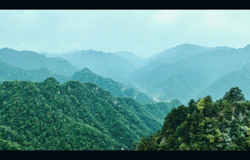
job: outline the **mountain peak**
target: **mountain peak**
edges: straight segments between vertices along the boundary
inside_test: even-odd
[[[6,62],[2,61],[0,63],[1,66],[6,65],[8,65]]]
[[[199,45],[184,43],[182,44],[181,44],[171,48],[165,50],[164,52],[175,52],[179,51],[184,52],[199,52],[204,51],[212,48],[210,47],[206,47]]]
[[[9,48],[5,47],[5,48],[0,49],[0,51],[6,51],[4,52],[9,51],[16,51],[13,49]]]
[[[80,71],[83,72],[93,72],[91,70],[86,67],[85,67]]]
[[[173,48],[177,47],[179,48],[190,47],[203,47],[203,46],[192,44],[185,43],[178,45]]]
[[[181,47],[194,46],[199,46],[197,45],[186,43],[182,43],[184,44],[180,44],[175,47]]]
[[[250,44],[246,44],[248,45],[242,49],[246,50],[249,50],[250,52]]]
[[[59,82],[53,77],[49,77],[42,82],[46,83],[59,84]]]
[[[17,68],[19,67],[13,66],[12,66],[9,64],[3,61],[1,62],[0,63],[1,68],[2,67],[13,68]]]
[[[216,46],[218,47],[214,47],[213,50],[229,50],[234,49],[236,48],[225,46]]]

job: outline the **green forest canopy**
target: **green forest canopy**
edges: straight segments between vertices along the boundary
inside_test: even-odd
[[[139,143],[135,144],[131,150],[191,150],[202,151],[207,150],[216,151],[239,150],[250,150],[250,102],[245,100],[244,96],[238,87],[235,87],[226,92],[223,98],[215,101],[209,96],[202,98],[195,102],[192,98],[189,102],[187,107],[181,104],[178,108],[173,108],[169,114],[165,117],[165,121],[161,130],[158,131],[148,137],[142,137]]]
[[[0,84],[0,150],[127,150],[131,148],[132,144],[139,141],[140,137],[147,136],[161,128],[165,116],[173,108],[181,104],[175,101],[168,103],[163,102],[159,103],[142,105],[131,98],[114,97],[108,92],[91,83],[82,83],[78,81],[68,81],[61,85],[51,76],[42,82],[18,81],[5,81]]]

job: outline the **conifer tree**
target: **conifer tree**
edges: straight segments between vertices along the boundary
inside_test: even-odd
[[[243,92],[237,87],[233,87],[235,88],[231,88],[229,92],[229,98],[231,101],[232,102],[244,100],[243,101],[245,100],[244,95],[240,92]]]
[[[212,98],[210,96],[206,96],[204,99],[204,106],[203,113],[205,117],[207,117],[212,118],[213,114],[212,116]]]
[[[194,112],[196,109],[196,105],[194,99],[191,99],[188,104],[188,110],[190,114],[194,113]]]

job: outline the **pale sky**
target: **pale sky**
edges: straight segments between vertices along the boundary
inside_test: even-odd
[[[250,10],[0,10],[0,48],[8,47],[17,50],[30,50],[38,52],[59,53],[63,53],[81,50],[87,50],[91,49],[106,52],[110,52],[127,51],[132,52],[142,57],[148,57],[180,44],[187,43],[200,45],[208,47],[222,46],[226,46],[238,48],[242,48],[250,43]]]

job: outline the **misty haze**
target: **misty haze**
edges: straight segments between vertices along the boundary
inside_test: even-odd
[[[0,10],[0,150],[98,150],[109,151],[113,150],[148,151],[154,151],[161,150],[166,151],[179,150],[213,151],[250,150],[250,31],[250,10],[245,10]]]

